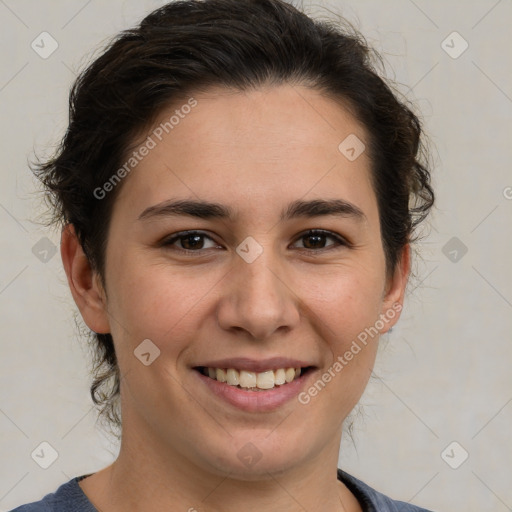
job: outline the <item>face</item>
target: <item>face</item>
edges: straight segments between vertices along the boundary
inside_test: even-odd
[[[378,334],[386,331],[397,321],[408,269],[399,267],[393,276],[386,276],[376,197],[370,179],[370,161],[365,151],[354,161],[337,148],[351,134],[367,142],[366,130],[337,103],[307,88],[284,85],[244,93],[215,89],[192,96],[198,102],[190,109],[179,104],[164,112],[141,145],[152,146],[124,180],[113,210],[108,239],[105,268],[107,297],[103,313],[81,312],[92,329],[103,321],[113,335],[120,368],[124,436],[137,439],[211,473],[235,472],[242,480],[303,465],[334,449],[336,462],[343,420],[357,403],[369,379],[377,350]],[[258,372],[255,383],[274,388],[250,392],[202,375],[197,367],[217,367],[243,370],[244,384],[254,386],[252,372]],[[276,386],[285,368],[302,367],[302,375],[294,381]],[[215,203],[217,207],[189,208],[185,214],[170,203],[185,201]],[[168,133],[157,128],[178,110],[181,114]],[[231,382],[243,373],[230,372]]]

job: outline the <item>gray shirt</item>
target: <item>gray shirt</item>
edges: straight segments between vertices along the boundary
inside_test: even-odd
[[[18,507],[9,512],[98,512],[81,489],[77,482],[91,475],[83,475],[74,478],[63,484],[53,493],[46,495],[42,500]],[[346,485],[359,501],[364,512],[431,512],[425,509],[400,501],[394,500],[378,492],[360,480],[339,469],[337,473],[339,479]]]

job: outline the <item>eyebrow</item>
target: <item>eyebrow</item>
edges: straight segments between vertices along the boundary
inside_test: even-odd
[[[234,210],[228,206],[221,204],[207,201],[186,199],[182,200],[175,200],[171,199],[147,208],[139,215],[138,219],[143,220],[157,217],[178,216],[187,216],[205,219],[224,219],[233,221],[236,217]],[[310,201],[299,200],[293,201],[281,212],[280,221],[285,221],[300,217],[309,218],[320,216],[335,216],[353,219],[360,222],[366,219],[366,216],[360,208],[349,202],[339,199],[315,199]]]

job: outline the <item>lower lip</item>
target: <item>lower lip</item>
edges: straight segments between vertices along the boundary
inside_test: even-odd
[[[274,411],[298,395],[306,386],[307,382],[316,371],[310,369],[307,373],[289,383],[268,390],[256,391],[247,391],[231,385],[223,383],[204,375],[200,372],[196,370],[193,371],[212,393],[219,397],[230,404],[242,410],[249,412],[265,412]]]

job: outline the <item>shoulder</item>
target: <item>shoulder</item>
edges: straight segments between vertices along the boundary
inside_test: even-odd
[[[79,477],[76,477],[63,484],[54,492],[46,495],[40,501],[28,503],[20,506],[9,512],[99,512],[91,503],[83,492],[78,483],[81,479],[89,475],[84,475]]]
[[[363,512],[433,512],[426,509],[401,501],[394,500],[387,496],[377,491],[365,483],[340,469],[338,469],[338,479],[342,481],[358,499],[363,507]]]

